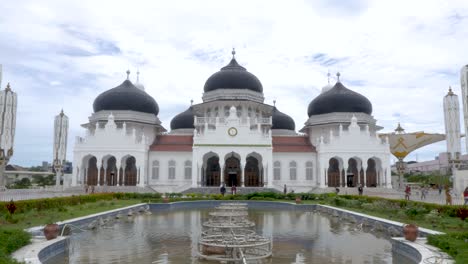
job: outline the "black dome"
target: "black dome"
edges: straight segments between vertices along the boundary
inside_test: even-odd
[[[281,112],[275,107],[274,106],[272,113],[272,125],[271,129],[280,129],[295,130],[295,123],[293,119],[289,116]]]
[[[172,119],[170,124],[171,130],[180,129],[194,129],[194,117],[193,108],[191,105],[187,110],[177,115]]]
[[[149,95],[144,91],[139,89],[132,84],[129,80],[125,80],[122,84],[116,87],[106,91],[100,94],[94,101],[93,105],[94,113],[103,110],[130,110],[140,112],[148,113],[158,115],[159,109],[157,102]]]
[[[367,98],[360,94],[351,90],[346,88],[341,82],[337,82],[332,89],[319,95],[313,100],[311,102],[308,107],[308,113],[309,117],[313,115],[317,115],[330,113],[337,112],[356,112],[365,113],[371,115],[372,111],[372,104]]]
[[[257,77],[238,64],[234,57],[228,65],[224,67],[219,71],[210,76],[206,82],[204,88],[204,92],[212,91],[218,89],[246,89],[261,93],[263,92],[263,88],[261,83]]]

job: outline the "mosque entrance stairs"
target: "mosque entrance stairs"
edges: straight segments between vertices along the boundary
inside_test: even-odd
[[[282,193],[278,190],[273,188],[257,187],[237,187],[237,194],[247,194],[257,192],[271,192]],[[220,192],[220,187],[198,187],[196,188],[190,188],[182,192],[184,194],[193,193],[214,194],[219,194]],[[226,193],[229,194],[231,193],[231,189],[230,187],[226,187]]]

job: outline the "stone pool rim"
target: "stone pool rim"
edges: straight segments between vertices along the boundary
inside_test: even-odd
[[[337,216],[350,215],[359,219],[364,219],[380,223],[386,226],[392,226],[396,228],[402,228],[404,223],[373,216],[327,205],[315,204],[296,204],[292,202],[277,201],[247,200],[201,200],[197,201],[180,201],[165,203],[142,203],[75,218],[56,223],[61,227],[67,224],[78,225],[90,222],[100,217],[116,215],[120,212],[126,211],[140,207],[148,204],[152,212],[160,210],[179,209],[197,209],[208,208],[221,203],[239,202],[246,203],[256,209],[263,209],[267,210],[287,208],[289,209],[312,210],[334,212]],[[33,235],[32,243],[21,248],[13,253],[12,257],[17,260],[27,263],[36,264],[42,263],[52,257],[65,251],[66,243],[68,237],[60,237],[49,241],[41,239],[43,226],[37,226],[25,230]],[[442,263],[454,263],[454,261],[445,253],[436,248],[427,245],[425,239],[420,239],[414,242],[407,241],[400,237],[391,237],[392,249],[410,258],[415,263],[424,263],[425,259],[443,256],[446,261]],[[431,234],[439,235],[445,233],[425,228],[420,228],[420,233],[424,236]],[[405,250],[405,252],[398,251]]]

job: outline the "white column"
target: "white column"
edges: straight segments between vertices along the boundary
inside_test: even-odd
[[[115,186],[121,186],[120,179],[120,171],[121,165],[118,158],[117,160],[116,158],[116,182]]]
[[[144,187],[145,185],[145,178],[146,178],[144,174],[145,170],[146,169],[144,165],[140,165],[139,168],[139,185],[137,186]]]
[[[219,161],[220,171],[220,185],[223,185],[225,183],[224,180],[224,167],[225,163],[224,159],[220,157]]]
[[[126,170],[126,163],[123,167],[123,173],[122,186],[126,186],[127,179]]]
[[[384,187],[388,188],[392,188],[391,175],[391,170],[389,162],[384,168],[385,168],[384,175],[384,176],[386,180],[386,186]]]
[[[242,163],[242,159],[241,162],[241,187],[245,187],[245,163],[247,162]]]
[[[361,184],[361,173],[360,173],[362,168],[358,163],[357,170],[358,174],[357,175],[357,183],[358,185]]]
[[[82,171],[80,168],[81,168],[81,164],[80,164],[74,168],[73,173],[74,171],[72,179],[71,186],[76,186],[78,181],[81,177],[80,178]]]
[[[364,177],[364,181],[363,186],[364,188],[367,187],[367,173],[366,175],[367,166],[363,166],[362,169],[363,169]]]
[[[98,168],[97,175],[97,186],[100,186],[101,177],[102,177],[101,173],[102,161],[101,159],[97,159],[97,170]]]
[[[344,173],[344,180],[345,188],[348,188],[348,167],[343,167]]]

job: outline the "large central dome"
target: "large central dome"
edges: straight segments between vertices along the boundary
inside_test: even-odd
[[[100,94],[94,101],[93,105],[94,113],[103,110],[128,110],[147,113],[158,115],[159,107],[156,101],[149,95],[144,91],[139,89],[132,84],[132,82],[127,79],[120,85],[116,87],[106,91]]]
[[[347,88],[339,81],[331,89],[327,91],[322,93],[313,100],[311,102],[308,107],[308,113],[309,117],[313,115],[317,115],[330,113],[337,112],[347,112],[372,114],[372,105],[370,101],[364,96]]]
[[[208,92],[219,89],[246,89],[261,93],[263,92],[263,88],[261,83],[257,77],[251,73],[247,71],[244,67],[240,66],[234,57],[235,52],[233,50],[233,57],[229,64],[224,67],[219,71],[210,76],[206,82],[204,88],[204,92]]]

